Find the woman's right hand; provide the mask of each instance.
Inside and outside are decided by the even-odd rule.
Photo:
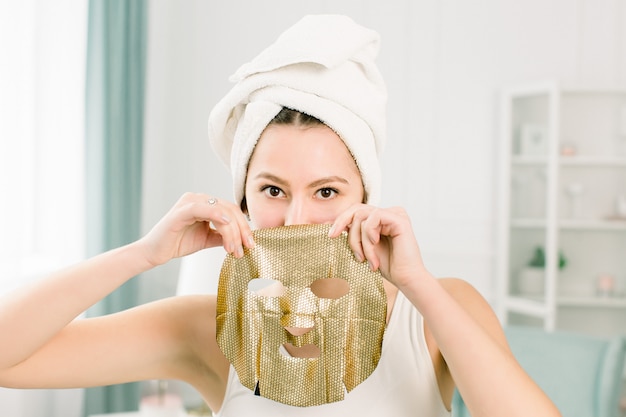
[[[254,245],[251,230],[239,206],[227,201],[219,200],[202,193],[185,193],[168,212],[139,242],[143,247],[146,258],[152,265],[156,266],[165,263],[174,258],[184,256],[206,248],[222,245],[226,251],[237,257],[243,256],[243,245],[251,249]],[[217,201],[212,204],[208,203],[210,199]]]

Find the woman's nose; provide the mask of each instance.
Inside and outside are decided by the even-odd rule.
[[[309,217],[307,204],[299,199],[293,199],[290,203],[285,214],[284,225],[286,226],[291,225],[306,224],[310,224],[311,220]]]

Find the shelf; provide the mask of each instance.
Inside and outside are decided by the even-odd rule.
[[[559,307],[575,307],[598,308],[607,308],[626,309],[626,297],[575,296],[558,296],[556,302]],[[543,298],[539,296],[530,296],[516,295],[508,297],[507,302],[508,310],[524,313],[531,315],[540,316],[545,313],[547,307]]]
[[[506,281],[499,294],[501,317],[512,322],[526,322],[525,316],[541,322],[549,331],[559,326],[576,328],[596,324],[584,321],[587,312],[607,317],[607,325],[620,332],[626,329],[623,317],[626,312],[626,295],[611,297],[595,296],[589,277],[599,270],[610,270],[621,279],[624,271],[624,244],[626,240],[626,217],[618,216],[620,196],[626,176],[626,139],[623,135],[626,115],[626,90],[598,87],[561,90],[557,81],[512,86],[503,90],[501,103],[500,132],[504,142],[499,159],[504,162],[499,183],[502,199],[499,212],[503,256],[498,257],[496,266],[499,276]],[[546,292],[535,296],[511,292],[511,289],[527,289],[515,274],[527,261],[529,254],[539,245],[546,253],[556,255],[563,249],[570,258],[578,260],[576,268],[563,273],[553,263],[544,275],[542,283]],[[568,198],[567,187],[569,183],[579,183],[592,192],[586,200],[586,218],[568,215]]]
[[[543,317],[548,314],[548,308],[544,301],[536,299],[532,299],[521,296],[509,296],[506,300],[507,311],[509,311],[526,314],[532,316],[539,317]]]
[[[546,165],[548,161],[548,157],[541,155],[512,155],[512,165],[523,166]]]
[[[577,230],[600,231],[626,231],[626,219],[613,220],[581,219],[560,219],[558,223],[558,228],[562,230]],[[546,220],[539,218],[517,218],[511,220],[511,227],[519,229],[537,229],[546,227]]]
[[[561,296],[557,298],[557,304],[561,307],[573,307],[606,308],[626,308],[626,297],[609,297],[587,296]]]
[[[546,220],[542,218],[513,218],[510,223],[511,227],[521,229],[531,229],[546,228]]]
[[[561,156],[557,159],[560,165],[566,167],[617,167],[626,168],[626,157],[604,156],[584,156]],[[541,155],[512,155],[512,164],[516,166],[534,166],[547,165],[549,157]]]
[[[626,167],[626,157],[602,156],[561,156],[559,159],[559,163],[563,166],[597,167]]]
[[[605,220],[583,219],[579,220],[575,219],[561,219],[559,222],[559,228],[563,230],[579,230],[602,231],[626,231],[626,220]]]

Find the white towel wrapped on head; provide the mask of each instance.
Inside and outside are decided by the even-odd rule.
[[[214,107],[209,118],[209,137],[212,147],[232,172],[235,202],[240,203],[243,198],[248,163],[258,139],[269,122],[285,107],[302,112],[320,119],[340,136],[352,154],[361,173],[369,205],[379,202],[381,177],[378,156],[383,150],[386,132],[386,87],[375,63],[379,47],[379,35],[375,31],[362,27],[346,16],[332,15],[313,15],[305,17],[285,32],[271,45],[250,62],[242,66],[231,78],[237,85]]]

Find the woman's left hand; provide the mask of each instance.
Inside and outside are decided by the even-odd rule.
[[[401,289],[407,285],[413,280],[427,272],[423,263],[419,247],[413,231],[410,219],[405,210],[399,207],[387,208],[379,208],[363,204],[358,204],[352,206],[337,217],[330,232],[330,237],[337,237],[344,231],[348,231],[348,237],[349,243],[357,259],[368,262],[372,270],[380,269],[385,278]]]

